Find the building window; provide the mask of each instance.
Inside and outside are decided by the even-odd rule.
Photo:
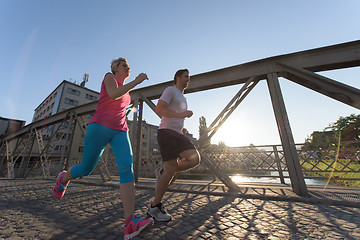
[[[86,94],[86,99],[92,100],[93,101],[97,100],[97,97],[94,96],[89,94]]]
[[[147,138],[147,134],[142,134],[142,138],[145,139]]]
[[[70,88],[69,89],[68,87],[67,92],[73,94],[77,96],[80,96],[80,91]]]
[[[55,146],[55,151],[62,151],[63,147],[62,145],[59,145]]]
[[[65,97],[65,101],[63,101],[67,104],[75,106],[78,106],[78,101],[66,98]]]
[[[84,150],[84,146],[79,146],[78,152],[83,152]]]

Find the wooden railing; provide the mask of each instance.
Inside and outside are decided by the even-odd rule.
[[[357,164],[353,165],[358,155],[348,158],[347,154],[341,155],[336,164],[341,167],[333,169],[333,151],[329,149],[327,153],[328,158],[319,157],[321,152],[313,153],[308,150],[304,152],[294,142],[278,78],[283,78],[355,108],[360,110],[360,90],[316,73],[318,72],[360,66],[360,40],[346,43],[267,58],[191,76],[193,80],[184,93],[190,93],[236,85],[243,85],[239,92],[232,99],[215,120],[209,130],[209,136],[213,135],[256,85],[260,81],[266,81],[268,87],[282,146],[259,146],[251,152],[246,147],[235,152],[225,148],[222,153],[202,150],[203,163],[227,186],[236,190],[237,186],[234,186],[227,176],[223,174],[233,171],[244,172],[250,174],[262,172],[277,171],[281,182],[287,177],[283,173],[288,171],[292,186],[295,193],[304,196],[308,195],[302,172],[316,174],[320,169],[329,174],[346,172],[355,173],[355,180],[358,173]],[[40,161],[35,161],[40,157],[43,163],[59,162],[59,168],[66,168],[71,165],[72,157],[71,152],[76,128],[85,131],[83,116],[94,113],[98,102],[88,104],[76,107],[30,124],[16,132],[0,137],[0,173],[5,170],[4,165],[13,170],[20,164],[19,171],[9,171],[19,177],[24,177],[37,174],[30,169],[35,169]],[[167,81],[162,83],[130,91],[134,106],[140,109],[139,114],[134,113],[132,129],[132,137],[134,145],[134,161],[135,177],[149,174],[146,169],[152,169],[159,161],[159,156],[150,156],[145,159],[140,157],[141,146],[140,145],[142,114],[142,107],[144,102],[154,111],[156,105],[151,101],[158,98],[166,87],[172,85],[172,81]],[[44,141],[40,155],[34,156],[35,131],[49,127],[55,128],[48,140]],[[57,140],[60,133],[66,134],[60,155],[48,154],[59,145]],[[320,167],[319,162],[325,165]]]
[[[283,150],[281,145],[263,145],[261,146],[256,146],[216,149],[206,151],[206,155],[211,159],[228,175],[235,175],[239,174],[248,177],[258,177],[277,178],[280,183],[285,183],[285,178],[289,178],[288,169],[285,159]],[[316,147],[306,146],[303,144],[295,144],[304,176],[307,179],[331,179],[338,182],[347,180],[360,181],[360,142],[343,142],[338,155],[337,154],[337,146],[323,144],[323,146],[317,145]],[[157,165],[161,165],[161,160],[160,156],[149,157],[141,160],[140,176],[145,177],[154,177],[153,171]],[[201,176],[213,178],[213,174],[204,165],[200,164],[197,168],[188,172],[183,174],[187,178],[199,179]]]

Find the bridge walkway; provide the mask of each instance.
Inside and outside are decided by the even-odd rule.
[[[228,193],[222,182],[188,181],[177,179],[165,195],[164,204],[168,211],[173,217],[172,221],[165,223],[156,222],[152,228],[140,234],[136,239],[231,239],[360,239],[360,218],[359,189],[332,187],[324,190],[317,186],[309,186],[310,197],[306,198],[294,195],[289,186],[276,184],[241,184],[241,193]],[[18,179],[12,180],[0,179],[0,239],[122,239],[124,221],[117,179],[103,183],[100,176],[91,176],[73,181],[70,185],[64,198],[58,201],[52,197],[52,190],[55,179],[46,180],[42,179]],[[154,196],[154,179],[140,179],[137,185],[135,210],[145,217],[147,208]]]

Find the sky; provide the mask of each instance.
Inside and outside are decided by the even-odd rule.
[[[67,0],[59,1],[37,0],[0,0],[0,117],[25,120],[27,124],[31,123],[35,108],[64,80],[81,82],[84,73],[89,73],[89,81],[85,87],[98,92],[105,73],[109,71],[111,60],[120,57],[127,58],[131,68],[130,81],[140,73],[145,72],[150,79],[135,88],[140,88],[172,80],[175,72],[182,68],[188,68],[191,75],[198,74],[274,56],[358,40],[360,39],[360,16],[357,12],[360,8],[360,1],[311,0],[295,1],[284,0],[222,1],[205,0],[157,1],[135,0],[131,1],[111,0]],[[262,80],[250,93],[213,137],[212,143],[224,142],[229,146],[266,145],[281,144],[266,82]],[[302,143],[314,131],[321,131],[342,116],[353,114],[359,114],[359,110],[334,100],[284,79],[279,80],[295,142]],[[189,109],[195,112],[193,116],[185,121],[185,126],[194,137],[198,137],[199,117],[205,116],[208,127],[216,117],[242,86],[241,85],[216,89],[186,95]],[[324,72],[320,74],[360,89],[360,67]],[[159,125],[160,119],[146,106],[142,117],[150,124]]]

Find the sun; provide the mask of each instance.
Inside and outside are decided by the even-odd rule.
[[[214,135],[212,138],[212,143],[216,144],[220,142],[225,142],[226,146],[233,147],[244,146],[248,146],[251,142],[248,141],[253,138],[252,137],[252,127],[247,124],[242,123],[240,120],[235,118],[231,119],[229,118],[218,130]]]

